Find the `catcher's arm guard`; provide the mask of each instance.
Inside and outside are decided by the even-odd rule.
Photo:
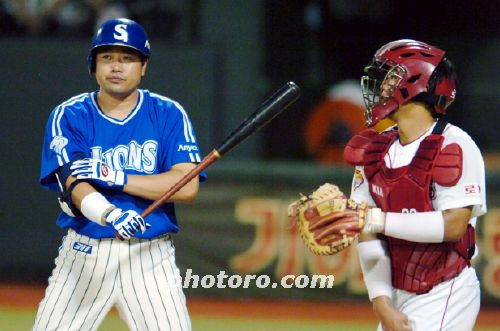
[[[331,255],[341,251],[351,245],[361,232],[365,223],[366,213],[368,208],[366,203],[359,204],[345,196],[336,185],[326,183],[320,187],[309,196],[302,195],[299,199],[288,206],[288,215],[292,220],[297,222],[300,233],[307,247],[314,253],[318,255]]]

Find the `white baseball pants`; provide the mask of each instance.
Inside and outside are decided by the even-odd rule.
[[[129,241],[120,241],[116,239],[92,239],[69,230],[59,250],[59,254],[55,261],[56,265],[49,279],[45,295],[39,306],[32,331],[65,330],[96,330],[111,308],[115,306],[130,330],[183,330],[191,330],[191,324],[186,305],[186,300],[182,290],[182,284],[179,270],[175,263],[175,250],[170,236],[150,240],[136,239]]]
[[[408,316],[412,331],[472,331],[479,312],[480,306],[480,288],[478,279],[474,267],[464,269],[459,275],[454,278],[439,284],[426,294],[417,295],[403,290],[394,289],[393,296],[394,306]],[[379,324],[378,330],[383,330]]]

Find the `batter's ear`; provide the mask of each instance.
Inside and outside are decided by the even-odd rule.
[[[145,59],[142,64],[141,76],[144,77],[145,75],[148,63],[148,59]]]

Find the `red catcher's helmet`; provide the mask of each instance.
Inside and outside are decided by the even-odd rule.
[[[443,79],[437,82],[432,92],[429,88],[429,79],[444,56],[445,52],[438,48],[425,43],[409,39],[403,39],[388,43],[380,48],[375,54],[370,64],[363,69],[366,74],[361,80],[361,85],[366,107],[365,116],[367,126],[372,126],[398,109],[399,106],[419,95],[419,101],[423,100],[432,105],[436,113],[440,115],[445,113],[445,110],[455,98],[456,91],[454,79]]]

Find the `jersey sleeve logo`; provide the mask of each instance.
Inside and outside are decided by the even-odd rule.
[[[355,170],[354,179],[353,190],[357,190],[364,182],[364,177],[361,171],[362,170],[357,169]]]
[[[178,147],[177,151],[180,152],[188,152],[189,156],[191,162],[197,162],[197,163],[201,162],[201,158],[199,152],[198,153],[198,148],[196,145],[186,144],[179,144]]]
[[[179,144],[177,151],[188,151],[186,152],[198,151],[198,150],[197,146],[193,145],[185,145]]]
[[[52,150],[59,155],[62,155],[63,150],[68,143],[68,139],[66,137],[62,136],[58,135],[60,136],[55,136],[52,140],[50,144],[50,149]]]
[[[480,194],[480,185],[476,184],[468,184],[464,185],[464,194],[467,196],[479,196]]]

